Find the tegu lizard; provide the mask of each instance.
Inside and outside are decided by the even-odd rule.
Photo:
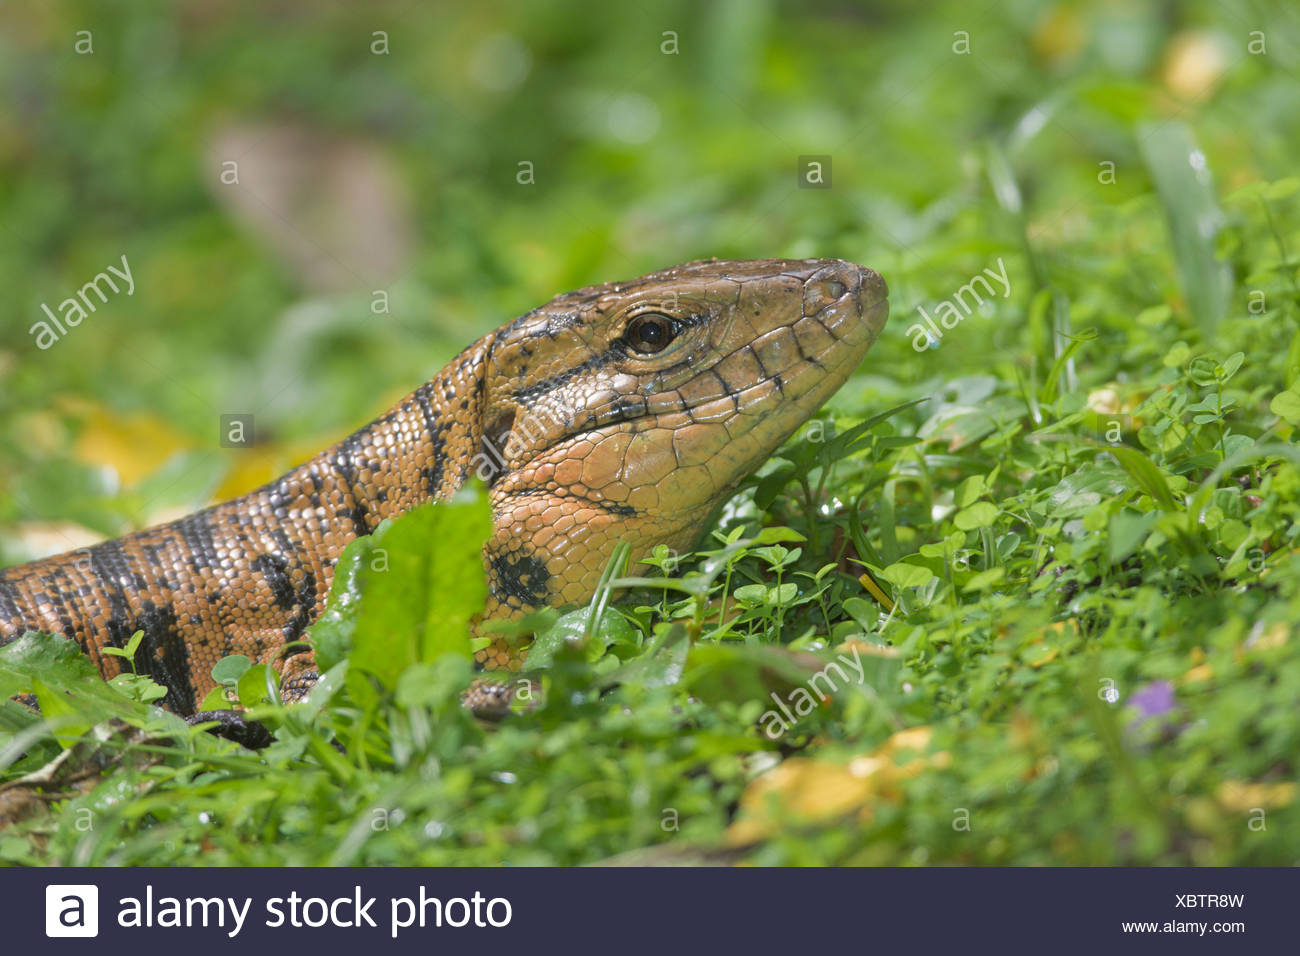
[[[277,667],[286,699],[300,697],[318,677],[310,648],[286,650],[322,612],[338,557],[347,543],[421,502],[448,498],[476,472],[489,485],[494,531],[482,551],[490,585],[485,618],[517,615],[535,607],[576,605],[587,600],[620,539],[642,558],[658,543],[685,550],[697,539],[709,514],[849,377],[886,323],[887,285],[870,269],[840,260],[697,261],[628,281],[587,287],[555,298],[477,341],[388,412],[276,480],[239,498],[95,546],[0,571],[0,645],[30,630],[62,634],[78,642],[106,678],[122,671],[122,659],[102,653],[144,630],[135,667],[168,689],[164,705],[188,715],[214,685],[209,670],[223,656],[240,653]],[[481,664],[505,664],[491,649]]]

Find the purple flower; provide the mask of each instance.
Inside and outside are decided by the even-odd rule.
[[[1132,694],[1126,703],[1138,710],[1138,723],[1149,719],[1170,713],[1175,707],[1175,692],[1172,683],[1168,681],[1155,681],[1145,685]]]
[[[1148,746],[1173,739],[1181,732],[1185,725],[1178,722],[1175,713],[1177,709],[1174,686],[1169,681],[1154,681],[1143,686],[1133,693],[1125,703],[1137,712],[1124,729],[1123,737],[1130,748],[1143,749]]]

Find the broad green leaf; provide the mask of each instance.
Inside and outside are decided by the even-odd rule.
[[[74,745],[79,737],[90,729],[95,723],[94,719],[87,717],[82,710],[75,706],[65,690],[52,687],[38,677],[32,680],[30,688],[36,697],[42,715],[58,728],[54,736],[61,746],[66,749]]]
[[[1287,352],[1283,372],[1283,383],[1289,389],[1294,389],[1300,379],[1300,331],[1297,331],[1292,337]]]
[[[991,588],[1002,582],[1005,576],[1005,567],[993,567],[977,573],[967,580],[963,586],[966,591],[977,591]]]
[[[1195,358],[1189,363],[1187,371],[1188,376],[1197,386],[1206,387],[1215,385],[1218,379],[1217,373],[1219,366],[1216,360],[1212,356],[1202,355]]]
[[[227,698],[224,686],[218,686],[211,690],[197,707],[195,712],[201,712],[227,709],[231,707],[231,701]]]
[[[251,659],[241,653],[224,657],[211,668],[211,675],[214,681],[221,685],[232,688],[236,686],[243,675],[252,665]]]
[[[681,622],[659,624],[655,629],[655,635],[644,653],[601,678],[600,685],[607,686],[622,683],[631,683],[647,687],[668,686],[676,684],[681,678],[691,643]]]
[[[874,630],[880,617],[879,607],[866,600],[858,597],[849,597],[843,601],[843,609],[864,632],[870,632]]]
[[[64,637],[30,632],[0,649],[0,694],[6,698],[21,693],[34,693],[45,717],[59,721],[59,741],[66,746],[78,734],[108,718],[120,718],[141,726],[148,724],[163,732],[186,729],[180,719],[130,697],[105,682],[95,667],[74,642]]]
[[[1164,208],[1183,294],[1204,336],[1209,340],[1226,311],[1232,287],[1231,270],[1217,257],[1216,243],[1224,218],[1219,206],[1205,155],[1195,142],[1187,125],[1178,121],[1169,120],[1139,126],[1137,132],[1139,147]]]
[[[1244,362],[1245,356],[1244,352],[1238,351],[1224,360],[1220,374],[1218,377],[1220,381],[1226,382],[1232,378]]]
[[[756,584],[742,586],[735,589],[734,596],[742,603],[753,606],[761,606],[776,607],[791,603],[798,595],[798,584],[788,583],[780,586]]]
[[[112,678],[108,684],[118,690],[127,698],[145,703],[151,703],[162,699],[167,693],[167,689],[146,676],[133,673],[122,673]]]
[[[780,462],[772,471],[759,479],[754,491],[754,499],[757,506],[762,509],[769,508],[788,482],[795,476],[796,466],[790,462]]]
[[[988,502],[978,502],[957,513],[954,517],[954,523],[956,527],[964,531],[991,526],[996,519],[999,511],[996,505]]]
[[[386,531],[391,522],[386,521],[381,523],[373,535],[356,539],[347,545],[336,564],[334,577],[326,607],[315,623],[308,628],[306,635],[313,645],[318,663],[323,671],[328,670],[345,660],[352,649],[356,624],[361,607],[361,585],[362,569],[371,564],[377,567],[387,567],[386,553],[381,562],[375,554],[377,537]]]
[[[1289,389],[1276,395],[1270,403],[1269,407],[1271,412],[1292,424],[1300,423],[1300,393]]]
[[[1249,536],[1249,530],[1243,522],[1237,519],[1227,519],[1219,529],[1219,537],[1223,544],[1230,550],[1236,550]]]
[[[1165,474],[1142,452],[1126,446],[1114,446],[1110,452],[1142,491],[1154,500],[1166,511],[1177,511],[1180,507],[1169,488]]]
[[[1100,462],[1096,462],[1089,467],[1064,478],[1052,490],[1046,502],[1046,512],[1051,518],[1062,519],[1081,516],[1097,507],[1103,499],[1117,493],[1126,487],[1121,469]]]
[[[959,509],[964,509],[977,501],[986,489],[984,475],[973,475],[964,480],[958,487],[954,495],[954,505]]]
[[[1108,556],[1111,564],[1118,564],[1124,561],[1145,543],[1160,516],[1158,512],[1138,513],[1125,509],[1112,516],[1109,523],[1108,544]]]
[[[361,670],[375,676],[386,686],[392,688],[404,668],[418,661],[431,661],[447,652],[470,658],[469,620],[483,610],[487,588],[481,557],[482,544],[491,533],[490,507],[484,494],[469,489],[451,501],[426,504],[380,526],[373,535],[351,543],[341,557],[326,612],[310,630],[322,667],[328,668],[349,654],[354,678]]]
[[[794,601],[798,595],[798,585],[794,583],[787,583],[769,588],[766,601],[767,605],[773,607],[787,605]]]
[[[776,649],[761,645],[752,646],[729,643],[701,643],[691,649],[686,663],[684,683],[693,695],[709,701],[728,700],[738,703],[764,699],[771,689],[770,681],[764,679],[763,666],[768,660],[766,652]]]
[[[1263,193],[1263,197],[1268,200],[1276,200],[1286,198],[1300,191],[1300,178],[1294,177],[1288,177],[1268,184]]]
[[[1273,182],[1263,181],[1255,181],[1237,189],[1225,197],[1226,201],[1234,202],[1242,200],[1266,200],[1273,201],[1287,198],[1300,190],[1300,177],[1288,177]]]
[[[890,583],[898,587],[916,587],[924,585],[933,579],[934,575],[929,569],[908,563],[898,562],[883,569],[882,576]]]
[[[538,633],[528,649],[527,664],[530,670],[551,666],[555,654],[566,644],[577,645],[583,641],[587,633],[591,607],[583,607],[562,615],[552,626]],[[615,643],[634,643],[638,635],[636,629],[617,611],[607,607],[596,627],[592,629],[592,641],[587,653],[588,660],[593,660],[601,656],[606,648]]]
[[[415,663],[398,678],[395,697],[397,704],[402,707],[418,707],[427,708],[451,705],[458,708],[460,696],[473,679],[472,663],[457,655],[445,655],[436,661]],[[529,664],[533,664],[530,651]]]
[[[268,664],[255,664],[246,670],[239,679],[237,689],[240,705],[246,709],[265,703],[274,702],[278,696],[275,692],[280,684],[278,674]]]
[[[76,643],[64,637],[28,632],[17,640],[0,647],[0,698],[8,698],[21,693],[32,692],[34,679],[42,679],[47,683],[69,683],[84,680],[101,681],[100,675],[94,665],[82,652]]]

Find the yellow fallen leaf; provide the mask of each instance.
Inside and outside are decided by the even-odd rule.
[[[1256,809],[1271,809],[1290,805],[1294,800],[1298,786],[1293,782],[1276,782],[1268,783],[1234,780],[1226,780],[1219,785],[1215,795],[1218,802],[1226,810],[1244,813]]]
[[[55,521],[28,521],[3,528],[3,534],[7,544],[12,548],[14,555],[22,560],[36,560],[56,554],[87,547],[103,540],[102,534],[73,522]]]
[[[788,816],[806,822],[841,816],[862,805],[873,793],[875,785],[871,778],[854,775],[845,767],[807,758],[788,759],[750,785],[742,797],[739,819],[730,826],[726,834],[726,844],[734,846],[755,842],[770,834],[776,826],[775,816]],[[780,808],[775,814],[768,804],[770,796]]]
[[[1196,683],[1210,680],[1213,676],[1213,668],[1208,664],[1200,664],[1187,671],[1179,680],[1183,683]]]
[[[1054,660],[1060,654],[1060,648],[1052,645],[1063,636],[1078,636],[1079,626],[1076,619],[1071,618],[1063,621],[1054,622],[1036,630],[1023,640],[1021,647],[1021,656],[1031,667],[1040,667]]]
[[[146,412],[126,413],[115,412],[97,405],[91,405],[86,410],[74,448],[76,458],[86,464],[113,468],[124,485],[130,486],[154,472],[174,455],[191,447],[186,437],[162,419]]]
[[[1198,796],[1187,799],[1183,811],[1185,820],[1192,829],[1201,834],[1212,835],[1222,830],[1225,822],[1223,809],[1213,800],[1207,797]]]
[[[1031,632],[1030,636],[1024,641],[1025,646],[1041,642],[1046,638],[1064,635],[1078,635],[1080,631],[1079,625],[1076,618],[1070,618],[1065,620],[1050,623]]]
[[[1039,648],[1025,655],[1026,659],[1030,666],[1036,668],[1041,667],[1055,659],[1059,653],[1059,649],[1055,648]]]
[[[1247,653],[1277,649],[1283,646],[1290,640],[1290,626],[1283,622],[1275,622],[1258,633],[1253,633],[1243,644],[1235,650],[1234,656],[1238,661]]]
[[[1216,36],[1206,31],[1186,30],[1173,37],[1166,51],[1162,73],[1163,82],[1170,91],[1184,100],[1201,101],[1211,97],[1222,81],[1227,65],[1227,60],[1222,45]]]
[[[243,495],[277,478],[290,469],[310,458],[330,444],[329,439],[321,441],[300,442],[290,446],[270,445],[257,445],[240,450],[232,465],[214,494],[215,500],[222,501]]]
[[[895,804],[902,798],[897,784],[930,768],[941,768],[949,765],[949,754],[942,752],[921,756],[900,764],[895,759],[903,751],[925,752],[931,742],[932,732],[929,727],[917,727],[894,734],[874,752],[854,757],[846,764],[819,758],[791,757],[753,781],[742,795],[737,819],[727,830],[724,841],[731,846],[745,845],[764,839],[784,824],[809,824],[836,819],[857,810],[859,819],[869,820],[873,812],[870,802],[884,800]]]
[[[1146,396],[1131,389],[1117,384],[1110,384],[1094,390],[1088,394],[1085,406],[1092,415],[1090,426],[1109,433],[1117,425],[1124,432],[1137,431],[1147,423],[1144,418],[1133,414]]]
[[[1106,415],[1117,415],[1121,409],[1121,396],[1115,388],[1107,386],[1102,388],[1096,389],[1089,393],[1086,400],[1086,406],[1089,410]]]
[[[836,654],[850,654],[856,652],[863,655],[884,659],[898,659],[902,654],[896,647],[849,639],[833,649]]]

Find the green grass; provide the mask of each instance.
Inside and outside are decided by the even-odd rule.
[[[331,677],[306,706],[253,705],[277,739],[258,754],[185,730],[118,689],[102,687],[55,641],[0,651],[0,691],[37,690],[51,726],[8,704],[0,712],[2,779],[43,772],[55,799],[21,800],[30,787],[1,791],[0,860],[36,864],[574,864],[610,859],[816,864],[1294,864],[1300,857],[1300,637],[1300,445],[1300,230],[1294,80],[1295,15],[1282,7],[1190,4],[1175,14],[1121,13],[1119,7],[1014,3],[994,26],[952,4],[917,14],[889,6],[881,25],[831,7],[805,18],[771,7],[754,20],[699,19],[686,8],[644,20],[512,19],[536,63],[515,98],[462,88],[455,46],[493,27],[469,14],[450,31],[412,28],[403,42],[427,54],[378,65],[339,47],[377,27],[351,15],[306,29],[292,65],[260,57],[266,38],[236,22],[201,41],[136,130],[104,135],[152,145],[161,183],[151,195],[128,176],[84,182],[68,144],[110,96],[131,102],[130,70],[83,89],[63,62],[60,109],[33,126],[64,143],[41,165],[2,138],[8,216],[31,240],[3,257],[23,317],[126,248],[153,283],[38,356],[17,324],[0,336],[3,555],[19,561],[33,522],[58,519],[117,534],[166,506],[197,506],[240,460],[205,437],[252,367],[274,371],[283,310],[307,294],[204,199],[190,151],[217,97],[254,112],[289,94],[311,124],[375,131],[418,192],[419,221],[437,223],[447,238],[419,243],[404,281],[402,323],[366,324],[369,286],[322,297],[328,311],[279,399],[253,409],[274,425],[270,452],[358,422],[474,336],[564,288],[632,274],[693,256],[837,255],[877,267],[890,283],[894,317],[860,371],[725,507],[693,556],[658,555],[650,578],[631,582],[617,561],[592,607],[536,620],[538,694],[497,725],[479,723],[459,706],[471,645],[453,638],[473,587],[422,584],[474,565],[471,533],[483,510],[474,500],[413,513],[385,529],[402,570],[375,584],[359,544],[339,580],[361,596],[316,628]],[[84,441],[145,408],[181,436],[150,474],[115,486]],[[606,95],[650,97],[661,119],[658,134],[635,146],[583,125]],[[775,740],[764,734],[776,698],[792,706],[814,673],[850,656],[863,670]],[[1195,35],[1223,43],[1224,61],[1205,95],[1181,95],[1169,61]],[[922,352],[916,327],[979,274],[1009,280]],[[796,155],[832,153],[833,189],[793,189]],[[225,677],[245,702],[267,697],[266,673],[227,664]],[[522,199],[511,182],[520,157],[554,174]],[[676,62],[653,54],[661,30],[677,28],[694,51]],[[213,65],[234,50],[264,83],[243,86]],[[233,287],[218,301],[198,278],[227,262]],[[134,225],[120,233],[94,198],[109,195]],[[117,29],[147,37],[166,20],[139,15]],[[394,127],[366,127],[382,103],[406,113]],[[1266,30],[1270,56],[1243,53],[1250,29]],[[952,32],[972,31],[972,57],[951,54]],[[84,413],[86,401],[110,412],[107,427]],[[109,769],[74,779],[97,758]]]

